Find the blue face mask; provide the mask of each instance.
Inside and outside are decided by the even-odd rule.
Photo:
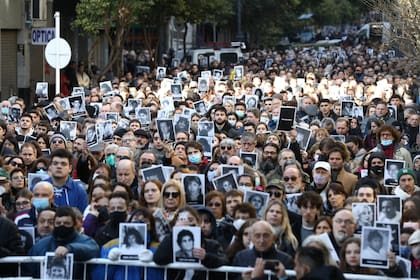
[[[4,115],[8,115],[9,109],[8,107],[2,107],[1,109],[1,113]]]
[[[215,170],[211,171],[209,171],[207,172],[207,176],[210,183],[212,180],[213,180],[215,176],[217,171]]]
[[[241,119],[243,118],[245,114],[244,111],[235,111],[236,115]]]
[[[199,164],[201,160],[201,154],[194,154],[196,155],[192,155],[188,156],[188,160],[193,164]]]
[[[47,198],[33,198],[32,201],[32,203],[37,210],[40,210],[45,209],[49,207],[49,199]]]
[[[273,116],[272,119],[275,123],[276,122],[279,120],[279,116]]]
[[[400,248],[400,253],[401,257],[403,257],[407,259],[409,259],[411,252],[411,248],[412,247],[408,246],[401,245]]]
[[[112,154],[106,157],[106,162],[109,166],[114,167],[115,165],[115,155]]]
[[[394,142],[391,140],[381,140],[381,145],[384,146],[389,146]]]

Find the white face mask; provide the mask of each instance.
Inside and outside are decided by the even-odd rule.
[[[248,186],[243,185],[239,185],[238,188],[238,190],[242,191],[244,193],[248,190],[253,190],[253,188]]]
[[[236,121],[234,120],[228,120],[228,122],[231,126],[235,127],[236,123]]]
[[[246,221],[242,219],[238,219],[233,221],[233,225],[237,231],[238,230],[240,229],[240,228]]]

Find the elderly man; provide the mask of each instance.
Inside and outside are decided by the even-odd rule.
[[[321,161],[317,161],[314,166],[314,167],[312,171],[313,182],[309,185],[308,190],[312,190],[320,194],[324,203],[326,200],[326,191],[328,186],[331,181],[331,167],[329,163]]]
[[[277,251],[274,245],[275,243],[275,231],[269,223],[265,221],[258,221],[252,225],[252,235],[251,239],[254,246],[252,249],[246,249],[237,253],[232,264],[235,266],[248,267],[255,267],[255,269],[251,271],[247,271],[242,274],[243,279],[244,278],[251,276],[252,279],[265,279],[263,273],[266,260],[277,260],[287,269],[292,269],[294,265],[293,260],[289,255],[283,252]],[[238,275],[237,279],[241,279]]]
[[[50,235],[53,232],[54,226],[55,210],[48,208],[41,210],[38,215],[36,230],[37,236],[37,241],[45,237]]]
[[[397,176],[399,185],[395,189],[394,193],[403,200],[407,199],[407,198],[411,197],[412,194],[417,191],[420,191],[420,187],[416,186],[416,177],[412,169],[408,168],[403,168],[398,172]]]
[[[348,238],[352,237],[355,231],[356,227],[355,219],[350,209],[343,208],[338,210],[335,214],[333,218],[333,225],[332,234],[330,237],[332,240],[333,245],[336,250],[336,252],[340,252],[341,247]]]
[[[219,146],[220,150],[220,154],[218,158],[218,161],[223,164],[226,164],[229,158],[233,156],[237,155],[236,145],[235,141],[229,138],[226,138],[221,141]]]
[[[139,183],[138,178],[136,175],[136,170],[135,165],[132,161],[127,159],[123,159],[118,162],[116,169],[116,182],[118,183],[122,183],[130,187],[133,192],[135,199],[138,199],[140,191]]]
[[[50,208],[55,208],[54,201],[54,188],[52,184],[48,182],[41,181],[36,184],[33,188],[32,206],[33,205],[39,211],[43,209]]]

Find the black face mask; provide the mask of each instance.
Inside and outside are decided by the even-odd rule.
[[[53,236],[60,239],[69,239],[75,232],[75,231],[74,227],[67,227],[63,225],[61,226],[55,227],[53,231]]]
[[[318,161],[323,161],[328,162],[328,157],[326,155],[322,154],[320,154],[318,158]]]
[[[114,225],[119,225],[117,224],[121,223],[125,222],[127,217],[127,213],[124,211],[114,211],[109,214],[109,219],[111,224],[112,223]]]
[[[105,223],[109,218],[109,214],[106,206],[102,206],[98,208],[98,221],[101,223]]]
[[[384,167],[378,166],[372,166],[371,168],[370,166],[370,171],[374,174],[378,176],[383,176],[384,172]]]

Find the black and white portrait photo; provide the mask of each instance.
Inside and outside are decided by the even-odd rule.
[[[174,106],[174,100],[172,96],[166,96],[161,99],[161,108],[169,112],[174,111],[175,107]]]
[[[246,190],[244,196],[244,202],[250,203],[256,210],[257,217],[260,218],[262,217],[267,204],[269,200],[269,194],[265,192],[258,191]]]
[[[103,93],[104,94],[108,93],[112,91],[112,86],[111,81],[104,81],[99,83],[100,89]]]
[[[44,100],[48,99],[48,83],[46,82],[37,82],[36,84],[36,88],[35,92],[39,100]]]
[[[149,107],[139,107],[136,112],[137,121],[138,119],[142,125],[150,124],[151,120],[151,116],[150,109]]]
[[[131,98],[127,100],[127,106],[125,111],[127,112],[127,115],[131,116],[135,116],[136,114],[136,109],[141,107],[142,105],[142,100],[140,99],[135,99]]]
[[[22,113],[22,109],[17,107],[9,107],[8,118],[8,120],[9,122],[18,123],[20,119],[20,117]],[[44,108],[44,109],[52,105],[52,106],[56,107],[52,104],[48,106]],[[58,117],[58,113],[57,111],[57,115]]]
[[[237,183],[235,175],[232,173],[228,173],[228,174],[220,176],[216,178],[212,181],[215,188],[219,191],[224,193],[228,192],[233,189],[237,189]]]
[[[69,100],[70,106],[74,116],[86,115],[86,112],[84,100],[84,96],[80,95],[76,95],[78,96],[73,96],[69,97]]]
[[[265,61],[264,69],[267,69],[271,67],[274,61],[273,58],[266,58]]]
[[[198,91],[202,93],[204,93],[208,91],[209,89],[209,80],[208,78],[204,78],[200,77],[199,79],[198,77]]]
[[[390,229],[391,233],[391,242],[390,240],[391,246],[391,251],[398,255],[400,255],[400,225],[398,222],[397,224],[393,223],[385,223],[377,222],[376,221],[375,226],[381,228],[386,228]]]
[[[395,119],[397,119],[397,113],[398,111],[396,106],[392,105],[388,105],[387,108],[388,106],[389,117]]]
[[[181,100],[182,98],[182,85],[180,84],[172,84],[171,87],[171,92],[173,96],[173,99],[176,100]]]
[[[157,80],[161,81],[165,78],[166,74],[166,67],[157,67],[156,78]]]
[[[201,136],[209,136],[213,137],[214,135],[214,122],[204,121],[202,121],[198,123],[198,135]]]
[[[363,107],[361,106],[354,106],[352,112],[352,117],[354,117],[358,119],[360,121],[364,119]]]
[[[207,110],[206,105],[204,100],[201,100],[193,103],[195,111],[202,116],[206,114],[207,112]]]
[[[173,251],[173,259],[175,263],[179,262],[188,263],[200,263],[199,259],[193,257],[193,248],[201,248],[201,227],[179,226],[173,227],[172,235],[173,245],[172,243]]]
[[[60,105],[63,111],[64,110],[69,110],[71,109],[68,97],[64,98],[62,98],[58,100],[58,102]]]
[[[258,108],[258,96],[254,95],[245,95],[245,101],[246,107],[247,109],[254,108]]]
[[[164,109],[162,110],[158,110],[157,115],[157,119],[167,119],[169,118],[171,114],[170,115],[170,111]]]
[[[187,80],[188,78],[188,72],[184,70],[184,71],[179,72],[177,75],[177,77],[181,79],[182,80]]]
[[[224,174],[232,173],[234,174],[236,178],[244,173],[244,168],[243,164],[242,166],[233,165],[224,164],[220,165],[221,169],[221,175],[226,175]]]
[[[143,181],[153,180],[157,180],[161,182],[165,182],[165,178],[163,170],[161,165],[156,165],[158,166],[154,166],[146,168],[141,169],[142,177]]]
[[[213,72],[213,77],[215,81],[218,81],[222,79],[223,75],[223,70],[214,69]]]
[[[71,95],[80,95],[85,93],[84,88],[82,87],[73,87]]]
[[[242,79],[244,75],[244,68],[241,64],[240,66],[234,66],[234,73],[235,71],[234,80],[237,81],[238,81]]]
[[[389,266],[388,256],[387,253],[390,249],[390,243],[391,233],[389,228],[367,227],[362,227],[361,243],[360,266],[365,267],[371,267],[387,269]]]
[[[197,142],[201,144],[203,148],[203,153],[206,158],[210,160],[211,160],[212,156],[213,142],[213,137],[199,136],[196,137]]]
[[[281,106],[280,108],[279,119],[278,123],[277,130],[284,131],[288,131],[292,130],[294,123],[296,112],[296,107],[288,106]]]
[[[240,158],[246,163],[256,169],[257,167],[258,169],[258,153],[254,152],[240,152]]]
[[[312,132],[311,130],[301,126],[296,126],[297,135],[296,140],[300,147],[302,149],[306,151],[311,137]]]
[[[338,142],[346,143],[345,142],[346,138],[345,135],[330,135],[331,138]]]
[[[46,114],[50,121],[58,117],[59,115],[59,113],[57,109],[53,103],[51,103],[51,104],[45,107],[44,106],[44,110]],[[9,115],[10,117],[10,114]]]
[[[96,127],[98,135],[98,140],[101,141],[106,142],[110,142],[112,141],[113,133],[112,121],[108,120],[106,121],[100,121],[96,123]]]
[[[137,65],[136,68],[136,74],[150,73],[150,68],[149,66]]]
[[[379,195],[378,194],[377,199],[378,218],[377,220],[378,222],[383,223],[399,224],[402,216],[402,202],[400,198],[400,197],[393,195]]]
[[[196,112],[195,109],[191,109],[191,108],[184,107],[182,113],[184,115],[190,117]]]
[[[175,136],[173,126],[173,120],[171,119],[157,119],[156,122],[156,124],[160,138],[161,139],[165,141],[174,142],[175,140]]]
[[[98,144],[98,139],[97,130],[95,125],[92,125],[86,128],[86,142],[89,148],[90,147],[94,145]]]
[[[352,101],[342,101],[341,104],[341,116],[347,117],[351,117],[352,115],[354,104],[354,102]]]
[[[203,78],[210,78],[211,76],[211,71],[205,70],[207,71],[201,71],[200,76]]]
[[[176,135],[179,132],[184,132],[189,133],[190,129],[190,117],[182,115],[183,114],[178,114],[174,115],[174,131]]]
[[[141,223],[119,223],[119,247],[121,251],[121,257],[120,255],[121,260],[138,260],[138,255],[140,250],[147,248],[146,241],[147,243],[147,224]]]
[[[182,184],[184,188],[185,197],[187,205],[204,205],[205,187],[205,179],[204,174],[182,174]]]
[[[376,214],[375,209],[375,203],[353,203],[352,206],[352,212],[356,222],[356,233],[361,234],[362,227],[365,226],[374,226],[375,224],[375,218]]]
[[[55,252],[46,252],[46,260],[44,266],[44,272],[43,279],[54,280],[71,280],[73,276],[73,267],[74,257],[72,253],[68,253],[63,257],[55,257]]]
[[[29,190],[33,191],[33,188],[37,183],[42,181],[48,178],[49,177],[48,173],[44,172],[46,173],[28,173],[28,184]]]
[[[60,121],[60,132],[65,136],[66,140],[68,140],[72,141],[76,139],[77,129],[77,122],[71,121]]]
[[[399,160],[387,159],[385,160],[384,179],[384,185],[388,187],[393,187],[398,186],[398,180],[397,175],[399,170],[405,168],[405,161]]]
[[[110,121],[117,122],[118,124],[119,120],[119,114],[116,112],[107,112],[105,115],[105,119],[108,120],[112,120]]]

